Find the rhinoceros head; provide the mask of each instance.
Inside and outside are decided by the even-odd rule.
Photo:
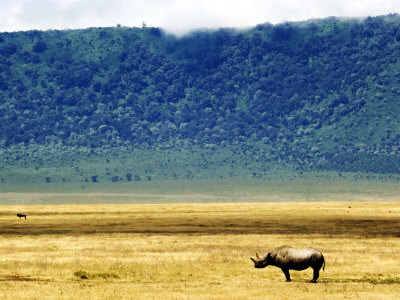
[[[256,258],[250,258],[254,263],[254,267],[257,268],[263,268],[267,267],[270,263],[269,262],[270,254],[266,255],[264,258],[260,258],[258,254],[256,252]]]

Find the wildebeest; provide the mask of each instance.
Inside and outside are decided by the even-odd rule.
[[[316,283],[319,276],[319,272],[322,266],[324,271],[325,267],[325,261],[324,257],[320,251],[316,249],[312,248],[299,249],[293,248],[289,246],[282,246],[277,248],[276,248],[264,256],[264,258],[260,258],[256,253],[256,259],[250,258],[254,263],[254,268],[264,268],[270,265],[278,267],[282,270],[286,277],[286,281],[289,282],[291,281],[290,277],[289,270],[304,270],[310,267],[314,270],[313,278],[310,282]]]
[[[27,216],[24,214],[17,214],[17,218],[18,217],[21,219],[23,216],[26,220]]]

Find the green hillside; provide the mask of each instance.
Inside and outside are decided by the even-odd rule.
[[[210,32],[199,31],[180,38],[168,35],[158,28],[131,28],[121,27],[0,33],[0,182],[35,182],[35,175],[46,181],[96,181],[96,176],[113,181],[141,179],[139,180],[193,178],[268,177],[268,170],[291,169],[299,172],[308,171],[359,172],[375,174],[400,174],[400,15],[390,15],[359,20],[330,18],[304,22],[273,25],[263,24],[247,30],[222,29]],[[124,170],[115,175],[103,164],[115,164]],[[87,169],[87,174],[82,175],[79,169]]]

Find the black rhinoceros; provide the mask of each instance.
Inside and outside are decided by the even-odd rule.
[[[314,270],[312,282],[316,282],[319,276],[319,272],[321,268],[325,269],[325,261],[324,257],[320,251],[316,249],[312,248],[297,249],[289,246],[282,246],[272,250],[261,259],[256,253],[256,259],[252,258],[251,259],[254,263],[255,268],[264,268],[270,265],[275,266],[281,268],[286,277],[286,281],[291,282],[289,270],[304,270],[310,267]]]

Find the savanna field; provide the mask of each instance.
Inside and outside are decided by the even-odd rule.
[[[14,203],[25,200],[52,198],[68,204],[44,205],[2,205],[0,215],[0,298],[5,299],[304,299],[397,299],[400,295],[400,205],[398,201],[398,183],[386,185],[385,191],[370,186],[349,192],[344,188],[336,194],[297,196],[298,202],[260,202],[275,197],[290,200],[288,189],[285,195],[266,195],[247,193],[247,203],[213,203],[222,201],[220,197],[201,193],[168,195],[162,204],[73,204],[81,200],[87,202],[108,197],[104,194],[1,194],[2,204],[6,198]],[[326,268],[321,273],[317,284],[308,283],[312,276],[312,269],[291,272],[292,282],[286,284],[284,275],[280,269],[270,266],[265,269],[255,269],[249,257],[254,257],[256,252],[263,254],[280,245],[289,245],[300,248],[312,246],[321,250],[326,260]],[[19,212],[28,214],[27,220],[16,217]],[[197,200],[207,199],[208,203],[191,203]],[[123,195],[113,194],[109,197],[113,200]],[[130,195],[139,199],[141,195]],[[148,194],[141,194],[145,200]]]

